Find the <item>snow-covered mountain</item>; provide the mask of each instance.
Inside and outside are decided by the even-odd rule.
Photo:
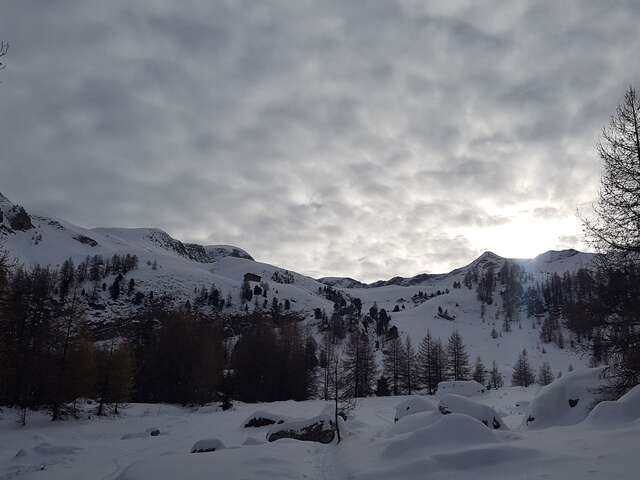
[[[251,255],[239,247],[224,245],[201,245],[181,242],[160,229],[152,228],[100,228],[88,229],[57,219],[29,213],[0,194],[0,249],[5,249],[16,263],[29,266],[37,264],[58,267],[67,259],[71,258],[76,265],[89,257],[99,255],[108,260],[113,254],[124,255],[129,254],[138,256],[140,266],[126,275],[135,280],[138,291],[172,295],[178,301],[193,300],[194,289],[209,288],[213,285],[225,296],[230,295],[236,305],[234,310],[240,310],[239,296],[245,273],[252,273],[274,285],[267,298],[270,302],[275,295],[281,300],[289,299],[293,309],[310,315],[314,307],[330,308],[330,302],[316,295],[322,284],[308,277],[273,266],[255,261]],[[111,302],[105,298],[106,313],[101,309],[98,313],[101,318],[124,313],[123,301]],[[112,279],[106,278],[105,283],[110,284]]]
[[[469,264],[445,274],[437,274],[423,273],[410,277],[395,276],[388,280],[380,280],[367,284],[360,282],[349,277],[322,277],[317,280],[327,285],[344,288],[374,288],[394,285],[401,286],[413,286],[426,284],[441,279],[449,279],[462,275],[475,268],[483,270],[492,266],[496,272],[508,261],[514,262],[524,268],[526,272],[540,278],[552,273],[574,272],[580,268],[592,266],[595,254],[582,252],[572,249],[558,251],[550,250],[531,259],[522,259],[506,258],[489,251],[485,252],[479,257]]]
[[[482,272],[491,266],[497,272],[508,259],[487,251],[468,265],[443,274],[422,274],[409,278],[397,277],[367,285],[352,278],[326,277],[318,280],[268,264],[255,261],[246,251],[238,247],[224,245],[206,246],[180,242],[162,230],[151,228],[101,228],[87,229],[61,220],[29,213],[0,194],[0,247],[19,263],[27,265],[40,264],[58,267],[69,257],[77,264],[90,256],[99,255],[108,258],[114,254],[139,256],[139,267],[126,274],[126,282],[134,278],[137,292],[172,295],[177,302],[193,301],[197,291],[215,286],[224,298],[230,297],[233,304],[224,311],[232,313],[272,303],[275,297],[280,303],[288,300],[292,311],[299,312],[311,323],[315,322],[314,309],[322,309],[330,315],[334,304],[321,291],[328,286],[362,302],[362,311],[367,312],[375,304],[391,313],[392,324],[418,344],[428,328],[435,337],[446,339],[455,328],[461,332],[472,356],[480,355],[487,361],[496,360],[502,368],[508,369],[522,348],[529,349],[531,362],[536,366],[545,360],[565,371],[569,363],[579,364],[584,363],[574,352],[551,345],[541,348],[538,328],[525,318],[509,332],[497,338],[492,338],[492,329],[500,329],[501,301],[497,292],[495,303],[482,308],[474,288],[453,288],[454,282],[461,283],[469,272]],[[527,281],[532,285],[554,273],[573,272],[594,262],[593,254],[566,250],[546,252],[532,259],[511,259],[527,272]],[[108,293],[102,292],[98,310],[89,310],[90,319],[103,321],[121,316],[136,308],[128,298],[110,299]],[[260,295],[244,306],[239,299],[246,274],[251,274],[252,288],[262,283],[268,285],[268,293]],[[446,318],[439,314],[440,309],[447,312]],[[104,282],[109,285],[114,279],[106,278]]]

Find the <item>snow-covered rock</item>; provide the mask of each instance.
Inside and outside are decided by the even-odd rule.
[[[438,383],[436,394],[439,398],[447,394],[454,394],[469,397],[481,394],[485,392],[485,387],[481,384],[473,380],[469,381],[445,381]]]
[[[413,432],[429,426],[441,419],[442,415],[436,410],[431,411],[424,411],[403,417],[391,427],[388,433],[391,436],[400,435]]]
[[[585,421],[593,425],[601,427],[613,427],[640,420],[640,384],[632,389],[616,401],[604,401],[597,404],[589,414]]]
[[[436,422],[411,434],[407,437],[393,441],[383,450],[383,456],[395,458],[409,454],[417,450],[421,451],[440,450],[456,447],[499,442],[499,438],[490,430],[478,420],[467,415],[459,414],[450,414],[442,417]]]
[[[249,416],[243,423],[244,428],[256,427],[260,427],[277,424],[281,424],[285,422],[286,417],[268,412],[264,411],[257,411]]]
[[[475,418],[489,428],[496,429],[506,430],[507,428],[500,416],[494,409],[486,405],[480,404],[460,395],[448,394],[442,397],[439,402],[438,409],[442,415],[457,414],[464,414]]]
[[[524,420],[524,425],[531,429],[547,428],[552,426],[571,425],[583,421],[598,401],[598,389],[604,386],[606,381],[603,377],[604,367],[580,369],[570,373],[542,388],[530,405]]]
[[[199,453],[212,452],[218,450],[224,449],[225,447],[224,443],[220,440],[216,438],[212,438],[208,439],[203,439],[196,442],[193,446],[190,451],[192,453]]]
[[[272,442],[283,438],[287,438],[304,441],[310,441],[322,443],[329,443],[334,440],[335,432],[335,425],[333,419],[328,415],[323,414],[309,419],[286,422],[272,428],[267,435],[267,441]]]
[[[404,417],[415,414],[419,412],[430,411],[436,410],[436,406],[431,401],[424,397],[420,396],[414,396],[399,403],[396,407],[394,422],[397,422]]]

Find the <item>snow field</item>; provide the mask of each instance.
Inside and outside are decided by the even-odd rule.
[[[505,424],[514,430],[492,430],[476,419],[464,413],[441,414],[438,410],[425,410],[407,415],[395,423],[396,407],[420,397],[372,397],[359,400],[341,444],[323,444],[285,439],[265,443],[265,436],[273,426],[245,428],[243,423],[258,410],[278,418],[310,419],[326,412],[327,404],[320,400],[247,405],[238,402],[232,410],[224,412],[214,408],[189,409],[164,405],[131,404],[116,418],[88,418],[52,424],[43,414],[33,413],[26,428],[17,427],[14,410],[4,409],[0,417],[0,479],[57,479],[165,480],[178,478],[192,480],[204,478],[255,479],[307,478],[312,479],[415,479],[428,477],[438,479],[603,478],[636,479],[637,447],[640,437],[640,396],[637,388],[617,402],[607,402],[596,408],[586,420],[573,425],[531,429],[522,426],[524,418],[547,396],[548,387],[512,388],[489,391],[465,400],[499,412]],[[216,451],[194,454],[189,453],[196,442],[215,438],[227,447]],[[583,378],[594,372],[575,371],[575,378]],[[161,434],[153,437],[150,432],[157,429]]]

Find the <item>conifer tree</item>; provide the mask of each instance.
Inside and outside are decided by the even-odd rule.
[[[492,388],[497,389],[502,387],[504,383],[502,375],[498,369],[495,361],[493,361],[491,370],[489,374],[489,381]]]
[[[512,386],[520,386],[527,387],[535,382],[535,376],[531,368],[529,363],[526,348],[520,354],[517,360],[516,364],[513,369],[512,380]]]
[[[463,340],[458,330],[454,330],[449,338],[447,346],[448,368],[448,375],[454,380],[467,380],[469,376],[469,360]]]
[[[352,389],[351,396],[356,397],[363,397],[372,393],[375,384],[376,366],[372,347],[368,337],[364,332],[356,331],[349,336],[345,349],[343,364],[343,370],[347,387]]]
[[[480,356],[478,356],[475,363],[473,373],[473,379],[477,382],[484,385],[487,377],[487,373]]]
[[[428,329],[427,333],[420,343],[416,359],[416,368],[417,378],[420,386],[427,389],[428,394],[432,395],[436,391],[438,382],[436,364],[435,343]]]
[[[400,376],[400,383],[402,391],[406,394],[411,395],[416,388],[416,353],[409,336],[406,336],[403,348],[403,353],[401,357],[402,362]]]
[[[391,391],[393,395],[399,395],[401,391],[401,385],[400,380],[403,362],[403,357],[404,351],[400,337],[394,337],[386,342],[386,345],[384,351],[384,370],[385,374],[390,380]]]
[[[554,376],[549,363],[545,362],[540,366],[536,380],[536,382],[540,385],[544,386],[549,384],[554,381]]]

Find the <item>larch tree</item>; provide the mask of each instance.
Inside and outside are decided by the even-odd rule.
[[[528,361],[528,357],[526,349],[520,353],[516,363],[513,369],[512,380],[512,386],[518,386],[527,387],[531,385],[535,382],[535,376]]]
[[[501,388],[504,384],[503,377],[497,366],[496,362],[493,361],[491,369],[489,373],[489,383],[492,388],[496,389]]]
[[[606,287],[615,288],[614,283],[636,278],[640,256],[640,98],[634,88],[629,86],[621,103],[602,132],[598,150],[602,171],[598,197],[593,207],[594,215],[590,218],[583,217],[583,226],[589,242],[600,253],[599,274],[607,280]],[[600,326],[602,332],[601,339],[608,356],[610,386],[603,392],[615,399],[640,382],[640,296],[633,291],[638,283],[634,280],[626,282],[630,288],[626,295],[607,295],[604,304],[606,312]]]
[[[373,392],[376,376],[376,366],[373,351],[368,335],[365,333],[357,330],[349,335],[344,353],[343,368],[347,385],[352,391],[351,393],[353,397],[364,397],[369,395]]]
[[[479,383],[484,385],[487,378],[487,372],[485,367],[480,356],[479,355],[476,359],[472,376],[475,381]]]
[[[416,370],[416,353],[409,336],[406,336],[403,348],[403,353],[401,357],[402,365],[401,363],[400,379],[400,383],[402,390],[405,394],[411,395],[416,388],[416,383],[417,377]]]
[[[469,358],[461,335],[458,330],[454,330],[449,338],[447,346],[448,366],[448,375],[454,380],[467,380],[469,376]]]
[[[438,382],[435,353],[435,342],[429,330],[427,330],[427,333],[420,343],[416,357],[416,369],[418,382],[420,386],[427,389],[428,394],[432,395],[436,391]]]
[[[398,337],[394,337],[386,342],[384,353],[384,372],[390,382],[391,391],[393,395],[399,395],[401,391],[401,385],[400,380],[403,361],[404,351],[401,339]]]
[[[544,362],[540,367],[537,375],[536,382],[540,385],[544,386],[550,384],[554,379],[554,375],[548,362]]]

